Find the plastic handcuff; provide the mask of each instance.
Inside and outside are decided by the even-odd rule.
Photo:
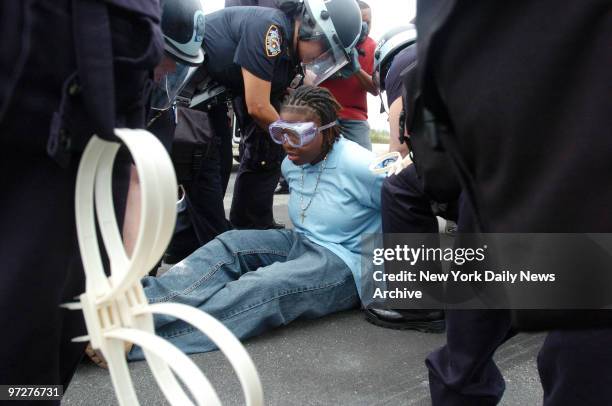
[[[387,176],[393,175],[397,175],[404,169],[409,166],[413,162],[408,155],[404,159],[399,152],[395,151],[383,155],[377,158],[370,164],[369,168],[373,173],[378,174],[382,174],[386,172]]]
[[[78,170],[75,199],[78,240],[86,278],[86,290],[80,297],[80,303],[70,303],[62,306],[74,310],[82,308],[89,336],[74,338],[75,343],[89,341],[94,349],[101,352],[106,359],[114,388],[120,405],[139,405],[126,361],[124,342],[134,343],[142,348],[153,375],[163,394],[172,405],[194,405],[180,384],[186,387],[197,405],[220,405],[220,399],[208,380],[190,358],[169,342],[154,334],[153,314],[164,314],[187,322],[209,337],[225,355],[236,372],[244,392],[247,405],[263,406],[263,392],[259,376],[252,360],[238,339],[222,324],[211,316],[193,307],[177,303],[148,304],[140,280],[158,262],[171,239],[176,219],[176,202],[177,184],[171,160],[160,142],[150,133],[144,130],[116,129],[115,134],[128,148],[138,171],[142,197],[139,231],[133,254],[129,257],[124,248],[116,219],[112,198],[112,167],[120,144],[106,141],[94,135],[86,147]],[[110,261],[111,275],[106,278],[100,254],[94,212],[97,216],[99,228]]]

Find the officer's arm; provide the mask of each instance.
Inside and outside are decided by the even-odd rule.
[[[355,75],[363,89],[375,96],[379,96],[379,91],[377,87],[373,84],[372,76],[362,69],[355,74]]]
[[[391,105],[389,109],[390,137],[389,152],[398,151],[404,158],[408,153],[408,148],[406,144],[401,144],[399,141],[399,134],[400,128],[399,124],[400,117],[403,107],[402,97],[398,97]]]
[[[372,76],[374,65],[374,61],[375,43],[369,39],[369,45],[364,44],[364,48],[362,52],[364,56],[360,59],[360,69],[355,75],[359,82],[362,88],[371,94],[375,96],[379,96],[379,90],[377,86],[375,86],[373,81]]]
[[[134,249],[138,234],[140,219],[141,195],[141,188],[137,171],[135,166],[131,164],[129,186],[125,211],[123,229],[123,240],[126,252],[130,257]]]
[[[242,68],[242,74],[244,83],[245,99],[247,109],[249,114],[262,129],[268,130],[268,126],[273,122],[279,119],[279,115],[270,102],[271,90],[271,82],[266,81],[254,75],[246,69]]]

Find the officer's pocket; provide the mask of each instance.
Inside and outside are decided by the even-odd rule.
[[[144,123],[134,122],[133,115],[139,118],[144,116],[144,107],[148,101],[150,88],[150,73],[161,59],[163,52],[163,39],[160,28],[154,19],[140,10],[130,10],[110,5],[109,12],[112,37],[117,111],[127,113],[127,122],[121,124],[131,127],[139,126]]]

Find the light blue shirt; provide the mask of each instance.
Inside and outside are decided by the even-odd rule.
[[[358,291],[361,295],[361,238],[364,233],[381,233],[380,194],[384,176],[373,174],[368,167],[376,155],[351,141],[341,138],[333,147],[326,160],[313,165],[307,164],[299,166],[287,159],[282,162],[282,172],[290,188],[289,215],[296,231],[303,234],[311,241],[328,249],[341,258],[352,271]],[[309,205],[303,224],[301,218],[302,208]],[[315,192],[315,187],[322,165],[325,165],[318,185]],[[305,175],[302,187],[302,171]]]

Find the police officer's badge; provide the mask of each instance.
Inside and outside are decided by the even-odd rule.
[[[282,51],[281,47],[282,43],[282,37],[279,28],[275,25],[271,25],[268,30],[266,34],[265,43],[266,53],[268,57],[275,57],[279,55]]]

